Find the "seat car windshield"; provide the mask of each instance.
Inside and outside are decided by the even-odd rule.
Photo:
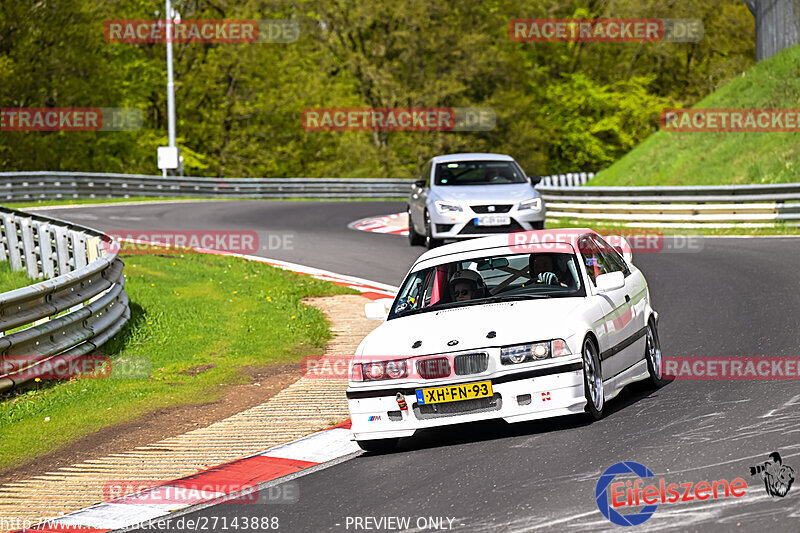
[[[460,186],[522,183],[526,183],[527,179],[519,167],[513,161],[468,161],[462,162],[439,163],[436,167],[434,184],[440,186]]]
[[[394,303],[389,319],[425,311],[495,302],[545,298],[582,296],[586,294],[582,286],[576,255],[567,253],[532,253],[481,257],[444,264],[416,271],[409,276],[403,285]]]

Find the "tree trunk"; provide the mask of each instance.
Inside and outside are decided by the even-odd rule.
[[[756,29],[755,37],[756,47],[756,62],[768,58],[782,50],[798,43],[798,28],[800,20],[800,0],[744,0],[755,19]]]

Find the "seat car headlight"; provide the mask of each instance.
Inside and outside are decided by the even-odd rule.
[[[463,208],[456,204],[445,202],[439,201],[435,201],[436,210],[441,214],[445,214],[451,212],[463,212]]]
[[[541,211],[542,201],[540,197],[537,197],[524,201],[519,204],[518,210],[528,210]]]
[[[556,340],[542,342],[502,347],[501,350],[501,364],[507,365],[540,360],[558,356],[571,355],[571,352],[563,339],[554,339]]]

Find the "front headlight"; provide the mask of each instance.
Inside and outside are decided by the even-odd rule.
[[[541,198],[538,197],[524,201],[519,204],[518,210],[526,210],[531,209],[529,210],[539,211],[541,210],[542,202]]]
[[[392,361],[379,361],[367,363],[358,363],[354,366],[360,367],[360,372],[356,369],[351,369],[351,380],[356,381],[374,381],[388,379],[400,379],[408,376],[408,365],[407,360],[394,360]]]
[[[556,339],[551,341],[511,346],[501,348],[501,364],[506,365],[541,360],[549,358],[567,355],[572,355],[564,339]]]
[[[445,202],[439,201],[435,201],[436,210],[441,214],[445,214],[451,212],[463,212],[462,207],[456,204]]]

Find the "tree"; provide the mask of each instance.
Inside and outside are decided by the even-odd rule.
[[[746,5],[755,18],[756,26],[755,36],[756,62],[768,58],[782,50],[798,43],[798,38],[800,22],[800,0],[745,0]]]

